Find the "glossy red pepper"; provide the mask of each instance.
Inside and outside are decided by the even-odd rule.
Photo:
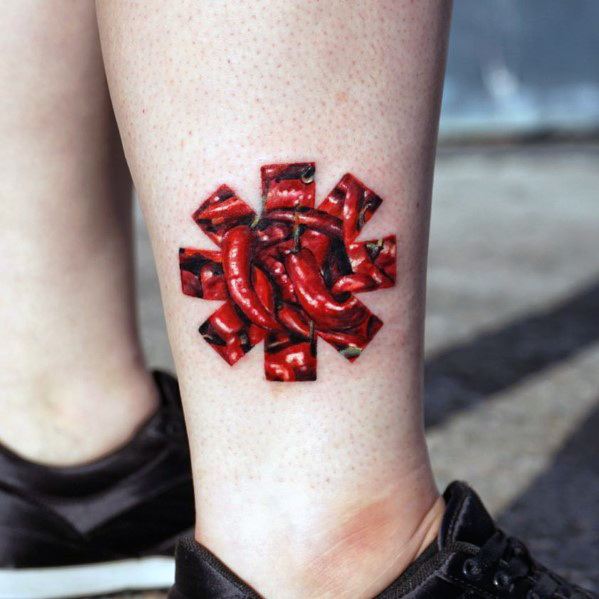
[[[306,248],[312,252],[320,269],[324,266],[331,251],[331,238],[324,233],[316,230],[307,229],[300,235],[300,241],[301,247]]]
[[[353,327],[366,318],[369,312],[365,305],[354,297],[342,302],[337,301],[329,291],[314,256],[309,250],[302,248],[298,252],[287,255],[285,265],[296,292],[299,301],[304,310],[316,324],[318,328],[341,330]]]
[[[274,313],[274,291],[271,283],[268,277],[260,268],[253,266],[252,269],[252,283],[258,297],[263,305],[270,313]]]
[[[265,165],[261,167],[262,193],[265,211],[281,208],[295,208],[301,206],[313,207],[315,198],[315,186],[314,179],[315,167],[314,163],[293,163],[291,164],[277,164]]]
[[[368,275],[378,285],[383,281],[383,275],[379,270],[372,262],[368,249],[367,244],[363,243],[358,243],[356,244],[352,244],[351,249],[348,254],[354,273]]]
[[[354,176],[348,173],[342,177],[333,190],[319,206],[319,210],[343,220],[343,235],[346,243],[353,242],[364,226],[381,204],[383,200]]]
[[[344,275],[337,279],[331,288],[331,292],[336,295],[347,293],[355,293],[363,291],[367,291],[377,287],[377,284],[372,277],[366,274],[357,273],[355,274]]]
[[[322,232],[310,229],[306,229],[300,233],[298,241],[294,239],[290,239],[277,244],[276,248],[280,254],[285,254],[297,251],[298,247],[308,248],[313,253],[321,270],[327,262],[330,256],[332,243],[330,237]]]
[[[335,347],[346,359],[353,361],[357,359],[382,325],[381,321],[372,314],[356,327],[349,331],[330,331],[317,329],[312,331],[308,322],[304,319],[300,310],[288,305],[283,305],[278,312],[278,317],[281,323],[292,333],[309,340],[313,335],[317,335]]]
[[[256,238],[257,236],[261,249],[279,243],[288,239],[291,235],[291,229],[288,224],[282,223],[274,223],[262,228],[255,228]]]
[[[223,299],[228,297],[227,285],[223,275],[223,270],[221,265],[210,264],[206,264],[200,269],[200,278],[202,289],[204,299],[213,300]]]
[[[266,214],[266,218],[275,221],[279,221],[291,223],[298,223],[312,229],[323,232],[331,236],[341,238],[343,233],[342,223],[338,218],[314,209],[306,209],[299,211],[292,209],[280,209],[271,211]]]
[[[206,250],[194,250],[181,248],[179,252],[179,259],[181,275],[182,289],[184,294],[211,300],[223,300],[228,298],[228,292],[221,263],[222,259],[220,251]]]
[[[213,314],[210,320],[216,332],[225,339],[244,329],[244,323],[239,316],[230,302],[226,302],[222,307]]]
[[[263,268],[275,283],[283,301],[292,302],[296,302],[297,300],[293,286],[282,261],[278,258],[279,254],[278,250],[267,249],[258,253],[256,257],[257,264]]]
[[[387,276],[391,286],[395,283],[396,277],[396,246],[397,244],[395,235],[385,237],[377,242],[378,254],[373,257],[373,261],[377,267],[381,269]]]
[[[314,342],[308,341],[297,341],[285,333],[269,333],[265,342],[265,375],[268,380],[284,382],[301,381],[311,381],[316,380],[316,346]]]
[[[229,198],[219,202],[211,204],[195,215],[196,220],[210,220],[216,223],[219,221],[229,220],[245,216],[251,213],[247,204],[235,196]]]
[[[370,313],[360,324],[348,331],[318,331],[318,335],[333,346],[348,360],[353,361],[358,358],[382,326],[382,321],[377,317]]]
[[[253,209],[242,200],[238,198],[233,190],[225,185],[221,185],[214,193],[207,198],[193,214],[193,219],[198,225],[216,244],[221,245],[224,235],[229,229],[242,224],[250,224],[257,218]]]
[[[254,346],[262,341],[266,335],[266,331],[254,325],[250,325],[241,318],[236,309],[234,304],[229,300],[213,313],[200,327],[200,332],[204,338],[231,366],[244,356]]]
[[[229,230],[224,236],[222,244],[223,268],[230,296],[241,310],[251,322],[267,330],[279,330],[281,327],[274,317],[262,303],[252,285],[251,276],[251,255],[253,247],[254,235],[252,229],[246,225],[240,225]]]
[[[301,337],[310,338],[311,334],[310,325],[303,317],[299,309],[288,304],[284,304],[278,309],[277,316],[280,322],[291,332]]]
[[[395,236],[389,236],[379,240],[359,242],[350,244],[347,251],[352,270],[356,274],[368,275],[372,280],[374,284],[373,288],[386,288],[394,285],[396,275],[395,271],[396,259],[396,241]]]

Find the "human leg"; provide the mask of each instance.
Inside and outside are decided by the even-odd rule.
[[[43,3],[17,0],[2,3],[0,74],[2,82],[0,121],[0,195],[2,199],[0,246],[2,277],[0,308],[3,336],[0,351],[0,440],[28,458],[62,465],[89,460],[123,443],[156,408],[156,392],[150,376],[145,370],[135,328],[131,259],[130,182],[107,91],[99,47],[94,2],[69,2],[55,0]]]
[[[300,1],[257,3],[98,3],[103,50],[116,112],[127,155],[150,230],[160,278],[170,338],[183,391],[197,492],[197,538],[267,596],[370,596],[382,588],[410,563],[434,536],[443,509],[431,476],[422,425],[422,338],[426,252],[432,171],[450,3],[418,2],[309,3]],[[230,368],[201,337],[197,330],[218,305],[182,294],[177,253],[178,247],[213,247],[189,217],[220,184],[227,184],[259,212],[259,170],[264,164],[312,162],[316,163],[317,204],[346,172],[352,173],[385,200],[361,238],[377,240],[397,233],[397,284],[363,298],[384,324],[359,358],[350,364],[319,337],[317,382],[275,383],[264,379],[260,346]],[[224,240],[223,251],[258,233],[250,221]],[[259,317],[237,295],[235,309],[244,327]],[[280,258],[288,276],[303,247],[301,242]],[[229,273],[225,288],[210,297],[236,296],[232,265],[222,264]],[[224,340],[204,325],[203,334],[217,346]],[[321,322],[323,328],[339,329],[333,318]],[[280,317],[280,304],[269,306],[263,306]],[[309,185],[310,171],[295,175]],[[189,293],[195,293],[192,266]],[[328,233],[345,237],[332,227]]]

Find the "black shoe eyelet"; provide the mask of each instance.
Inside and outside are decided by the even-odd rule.
[[[467,558],[463,564],[462,570],[464,575],[471,580],[479,580],[482,574],[482,569],[477,561],[473,558]]]
[[[502,590],[508,590],[512,585],[512,580],[510,576],[506,572],[502,570],[498,570],[494,575],[493,582],[494,586]]]

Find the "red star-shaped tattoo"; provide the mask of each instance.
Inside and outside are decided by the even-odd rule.
[[[270,381],[307,381],[316,379],[316,340],[320,337],[337,349],[348,360],[355,361],[384,323],[352,294],[394,286],[396,274],[396,238],[392,235],[377,240],[355,241],[363,228],[383,200],[351,174],[345,174],[320,205],[315,209],[315,163],[267,164],[261,168],[263,210],[259,216],[226,185],[220,186],[193,214],[194,221],[219,246],[219,250],[181,248],[179,254],[183,293],[194,297],[225,302],[199,328],[201,335],[231,366],[261,341],[265,340],[265,376]]]

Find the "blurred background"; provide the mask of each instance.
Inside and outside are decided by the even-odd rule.
[[[445,88],[441,134],[444,139],[467,139],[524,134],[537,136],[563,134],[576,135],[586,138],[599,133],[599,3],[594,0],[455,0],[454,16],[449,60]]]
[[[443,108],[432,217],[427,330],[426,401],[427,434],[440,487],[455,477],[472,481],[504,527],[527,539],[538,558],[578,583],[597,589],[599,584],[599,1],[589,0],[456,0]],[[172,366],[147,236],[138,214],[138,266],[140,315],[147,354],[152,365]]]

